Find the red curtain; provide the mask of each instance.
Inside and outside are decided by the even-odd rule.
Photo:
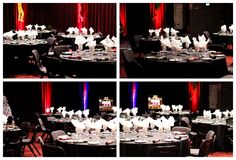
[[[84,27],[84,26],[88,26],[88,21],[87,17],[88,13],[88,4],[86,3],[78,3],[77,6],[77,27],[80,29]]]
[[[199,110],[200,100],[200,82],[189,82],[188,84],[189,102],[189,106],[192,112],[195,112]]]
[[[158,29],[164,27],[164,12],[165,6],[162,2],[161,4],[157,3],[150,3],[150,11],[151,21],[152,19],[151,27],[154,29]]]
[[[27,18],[26,14],[27,16],[27,4],[23,3],[16,3],[15,6],[15,11],[16,17],[15,15],[16,21],[15,19],[16,23],[16,30],[24,30],[25,28],[26,16]]]
[[[96,31],[94,32],[100,32],[104,34],[105,35],[109,34],[112,35],[116,35],[116,4],[114,3],[89,3],[88,6],[88,13],[86,17],[88,22],[87,23],[86,28],[91,27]]]
[[[46,113],[46,109],[50,107],[51,107],[51,103],[52,89],[52,83],[50,82],[43,82],[41,83],[42,97],[42,113]]]
[[[120,6],[120,22],[122,26],[123,32],[123,36],[126,36],[127,34],[127,20],[126,16],[127,18],[126,11],[126,4],[125,3],[121,3]]]

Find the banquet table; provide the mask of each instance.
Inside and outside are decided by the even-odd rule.
[[[215,52],[196,52],[193,50],[182,50],[179,54],[169,51],[154,52],[146,55],[144,57],[140,62],[144,69],[144,73],[146,77],[159,78],[218,78],[226,75],[228,71],[226,62],[226,58],[224,54],[219,53]]]
[[[214,131],[216,136],[216,140],[215,142],[216,146],[220,147],[220,149],[224,149],[225,147],[225,137],[228,125],[227,127],[226,119],[228,118],[216,119],[218,118],[209,119],[205,119],[201,116],[199,116],[194,120],[192,120],[192,131],[198,132],[198,133],[200,132],[206,135],[207,131],[212,130]]]
[[[139,47],[140,51],[142,51],[144,53],[150,53],[152,51],[156,52],[161,51],[161,43],[159,39],[157,38],[153,38],[149,37],[147,38],[141,38],[139,42]]]
[[[213,33],[212,37],[212,41],[215,43],[220,44],[227,44],[225,45],[229,44],[233,44],[233,34],[231,33]]]
[[[4,145],[5,143],[18,141],[18,140],[21,136],[22,131],[18,126],[8,125],[3,125],[3,141]]]
[[[112,152],[116,153],[116,134],[112,134],[112,133],[108,131],[103,132],[99,134],[95,132],[91,133],[87,132],[79,133],[73,133],[69,135],[63,135],[58,137],[56,144],[62,147],[65,151],[68,157],[97,157],[116,156],[109,153]]]
[[[116,75],[116,53],[114,52],[109,52],[98,50],[93,53],[88,50],[85,50],[81,52],[63,52],[60,56],[60,57],[62,61],[62,65],[65,71],[65,74],[73,75],[74,73],[77,77],[82,78],[114,78]]]
[[[44,30],[40,31],[37,31],[38,35],[37,34],[37,39],[48,39],[46,38],[53,36],[51,35],[55,34],[55,31],[51,30]]]
[[[131,132],[127,133],[121,132],[120,135],[120,153],[121,157],[148,157],[152,147],[159,146],[172,145],[176,145],[178,149],[177,157],[178,156],[188,156],[189,154],[189,137],[185,133],[170,131],[172,132],[158,132],[160,131],[153,129],[155,130],[151,130],[147,133],[141,132]]]

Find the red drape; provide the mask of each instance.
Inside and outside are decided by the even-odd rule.
[[[158,29],[162,27],[164,27],[164,11],[165,5],[163,3],[159,4],[155,3],[150,3],[150,15],[152,20],[151,27],[154,29]]]
[[[46,109],[50,107],[51,107],[51,103],[52,87],[52,83],[50,82],[43,82],[41,83],[42,97],[42,112],[45,113],[46,113]]]
[[[120,22],[123,28],[122,27],[123,31],[123,36],[126,36],[127,34],[127,20],[126,16],[127,18],[126,11],[126,4],[125,3],[121,3],[120,6]]]
[[[200,100],[200,82],[189,82],[188,84],[189,102],[189,106],[192,112],[195,112],[199,110]]]
[[[77,6],[77,27],[80,29],[84,27],[84,26],[88,26],[88,21],[87,17],[88,13],[88,4],[86,3],[78,3]]]
[[[16,23],[16,30],[24,30],[25,28],[26,16],[27,18],[26,14],[27,16],[27,4],[23,3],[16,3],[15,10],[16,17],[15,15],[16,21],[15,19]]]

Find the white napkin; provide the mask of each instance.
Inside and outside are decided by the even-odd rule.
[[[61,110],[66,111],[66,107],[65,106],[61,108],[63,109]]]
[[[184,36],[186,37],[180,37],[183,44],[184,43],[185,44],[185,48],[187,48],[188,50],[190,43],[191,45],[191,42],[189,38],[189,36]]]
[[[91,27],[90,26],[89,31],[90,35],[92,35],[94,33],[94,29]]]
[[[123,131],[125,132],[129,132],[130,131],[130,127],[131,129],[133,125],[131,121],[124,121],[123,124]]]
[[[74,110],[72,110],[68,112],[69,116],[69,118],[73,118],[72,117],[74,113]]]
[[[47,26],[43,25],[39,27],[42,29],[40,30],[45,30],[47,28],[45,27]]]
[[[131,112],[135,117],[138,111],[138,108],[133,108],[132,107]]]
[[[230,33],[233,33],[233,24],[230,26],[229,27]]]
[[[5,115],[3,115],[3,124],[7,124],[8,117]]]
[[[27,30],[31,30],[33,25],[29,24],[30,25],[25,26]]]
[[[83,48],[83,43],[84,45],[87,41],[84,37],[79,35],[78,37],[77,35],[74,43],[78,45],[80,51],[81,50],[82,52]]]
[[[87,109],[83,111],[83,116],[84,114],[85,118],[88,118],[89,112],[91,110]]]
[[[63,118],[65,118],[67,113],[64,109],[61,113]]]
[[[85,128],[85,126],[84,122],[80,122],[77,120],[71,120],[71,122],[76,129],[76,133],[82,133]]]
[[[111,132],[114,133],[116,129],[116,122],[112,121],[108,121],[110,122],[107,122],[107,126],[110,130],[111,128]]]
[[[178,109],[181,113],[183,109],[183,105],[178,104],[180,105],[178,105]]]
[[[26,35],[28,35],[28,38],[31,40],[37,39],[36,38],[38,34],[39,33],[35,30],[28,30],[30,31],[26,31]]]
[[[133,123],[133,127],[135,131],[136,130],[138,126],[139,122],[139,117],[135,117],[131,119],[131,122]]]
[[[50,112],[50,108],[46,108],[46,113],[49,113]]]
[[[57,110],[60,114],[62,111],[62,107],[58,107],[60,108],[57,108]]]
[[[50,112],[53,113],[54,109],[54,107],[50,107]]]
[[[104,46],[106,51],[110,51],[113,46],[114,48],[115,44],[109,37],[111,35],[107,35],[107,37],[99,43],[103,44],[103,46]]]
[[[38,31],[39,26],[40,25],[36,24],[34,26],[36,31],[37,29]]]
[[[179,31],[174,29],[175,28],[171,28],[170,30],[171,34],[171,36],[177,36],[177,33],[179,33]]]
[[[80,119],[82,116],[82,112],[83,111],[79,110],[74,113],[74,114],[78,116]]]
[[[83,35],[87,35],[87,29],[84,27],[82,28],[81,29]]]
[[[166,34],[167,37],[169,37],[169,35],[170,29],[168,28],[164,28],[166,29],[163,29]]]
[[[20,31],[16,31],[18,39],[20,39],[24,40],[25,39],[25,35],[26,35],[25,31],[19,30]]]
[[[68,33],[69,31],[69,34],[72,34],[74,30],[74,28],[73,27],[69,27],[67,30]]]
[[[114,36],[111,38],[114,43],[114,46],[117,47],[118,45],[118,41],[116,37]]]
[[[162,48],[162,50],[164,50],[165,52],[166,48],[167,47],[171,48],[171,43],[169,39],[170,38],[166,38],[164,39],[162,35],[160,39],[160,40]]]
[[[233,110],[232,110],[229,112],[231,118],[232,116],[233,118]]]
[[[173,51],[177,52],[181,50],[182,49],[182,45],[181,40],[178,40],[174,38],[176,37],[172,37],[171,40],[171,47]]]
[[[222,25],[221,28],[221,32],[226,33],[227,29],[226,25]]]
[[[223,112],[224,117],[228,118],[230,112],[227,110]]]
[[[174,105],[171,105],[172,110],[175,112],[179,111],[178,110],[178,106]]]
[[[10,31],[5,33],[4,32],[3,37],[8,40],[13,40],[13,36],[17,34],[12,32],[14,31]]]
[[[156,36],[159,37],[160,36],[160,32],[162,28],[160,28],[155,30],[154,31]]]
[[[148,31],[151,37],[153,35],[151,34],[155,32],[155,30],[151,29],[150,29]]]
[[[154,122],[155,126],[157,126],[159,131],[162,131],[163,129],[163,124],[160,118],[158,120],[157,118]]]
[[[204,110],[203,113],[203,117],[206,119],[211,119],[212,117],[211,111],[210,110],[208,111]]]
[[[128,116],[130,116],[130,110],[131,109],[127,108],[125,110],[124,109],[122,113],[124,113]]]
[[[173,116],[171,116],[168,118],[168,122],[170,126],[174,126],[175,120]]]
[[[87,46],[89,47],[90,51],[90,52],[94,52],[95,51],[96,41],[88,41],[86,45]]]

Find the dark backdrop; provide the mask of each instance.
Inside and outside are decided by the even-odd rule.
[[[139,113],[143,113],[148,110],[148,96],[157,95],[163,99],[163,104],[169,105],[174,104],[182,104],[184,107],[184,109],[190,110],[189,105],[188,107],[189,102],[188,91],[188,82],[139,82],[138,84],[137,107],[139,107]],[[202,82],[200,85],[200,103],[199,110],[201,114],[204,109],[209,110],[209,85],[214,84],[218,84],[218,89],[214,92],[218,92],[217,97],[214,97],[218,108],[222,110],[226,110],[227,109],[232,110],[233,106],[233,84],[230,82]],[[131,92],[132,83],[128,82],[122,82],[120,85],[120,104],[123,109],[128,108],[132,108]]]
[[[41,86],[41,82],[4,82],[4,86],[3,93],[7,98],[10,106],[12,110],[13,116],[20,118],[20,121],[32,121],[34,117],[34,113],[37,112],[42,113],[42,103]],[[60,106],[67,106],[67,111],[74,109],[76,112],[78,109],[83,110],[82,96],[83,90],[83,83],[77,82],[52,82],[52,89],[51,106],[57,108]],[[99,97],[103,97],[106,96],[114,99],[114,104],[116,104],[116,83],[108,82],[89,82],[88,103],[88,107],[90,110],[91,116],[99,112]]]

